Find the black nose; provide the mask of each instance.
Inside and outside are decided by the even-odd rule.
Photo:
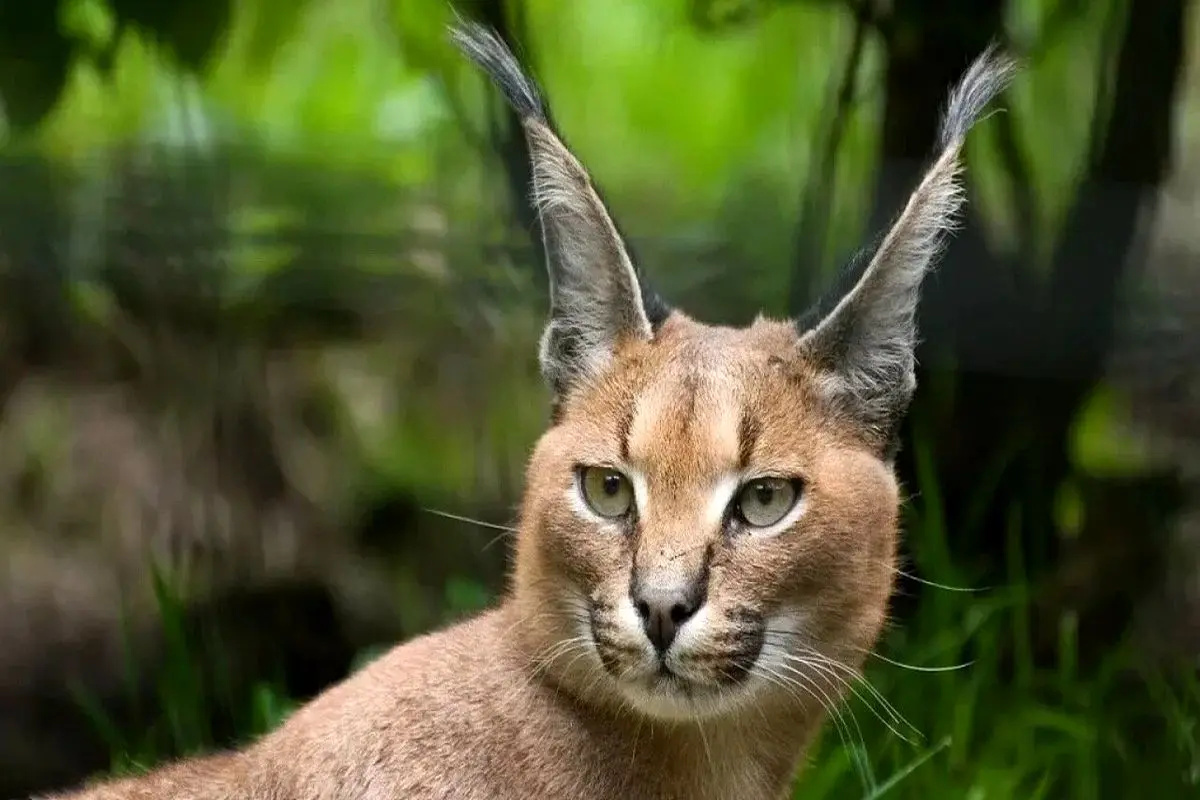
[[[642,621],[644,631],[660,656],[666,653],[676,636],[678,629],[697,612],[702,603],[702,594],[696,591],[676,590],[667,590],[645,587],[635,589],[633,593],[633,601]]]

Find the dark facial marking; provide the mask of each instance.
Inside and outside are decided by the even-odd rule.
[[[732,669],[722,674],[732,682],[736,682],[744,680],[748,677],[762,650],[765,640],[765,636],[761,627],[745,632],[739,640],[739,647],[735,654],[730,660],[730,665]]]
[[[731,651],[728,656],[729,667],[722,671],[722,676],[728,683],[736,683],[746,679],[761,653],[766,638],[763,615],[751,609],[743,607],[730,612],[730,619],[737,624],[729,633],[726,640]]]
[[[683,388],[685,395],[684,402],[680,412],[680,420],[684,432],[689,431],[696,412],[697,396],[699,388],[699,376],[694,368],[686,373],[683,379]]]
[[[761,423],[749,409],[743,409],[739,424],[739,468],[745,470],[750,464],[758,437],[761,435],[762,427]]]
[[[630,435],[632,427],[634,415],[634,404],[631,402],[621,415],[618,420],[617,434],[619,446],[619,453],[622,460],[627,463],[630,457]]]
[[[614,609],[611,604],[597,600],[589,605],[589,622],[593,640],[603,667],[613,675],[618,675],[620,671],[620,656],[625,655],[639,655],[640,651],[635,648],[620,646],[614,643],[606,634],[606,630],[613,625],[612,617]]]

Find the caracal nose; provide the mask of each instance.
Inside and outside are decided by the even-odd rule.
[[[680,627],[698,611],[702,603],[703,597],[701,592],[682,589],[664,589],[652,587],[636,587],[633,593],[634,604],[642,621],[643,629],[660,657],[664,655],[673,642]]]

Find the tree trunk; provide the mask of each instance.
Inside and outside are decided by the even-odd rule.
[[[980,581],[991,586],[1008,579],[1009,513],[1019,504],[1018,544],[1031,580],[1056,568],[1060,556],[1055,521],[1056,493],[1070,469],[1067,450],[1070,427],[1081,402],[1102,374],[1124,266],[1141,252],[1147,199],[1162,181],[1169,159],[1174,92],[1181,64],[1184,0],[1147,0],[1131,13],[1121,40],[1110,116],[1097,129],[1087,175],[1070,213],[1053,260],[1049,286],[1033,291],[1026,257],[1032,242],[1020,242],[1014,255],[991,253],[972,215],[927,286],[921,312],[921,391],[906,433],[910,442],[915,424],[932,440],[952,557],[983,569]],[[947,90],[986,43],[1000,32],[1003,2],[967,4],[898,0],[888,41],[887,92],[882,141],[883,159],[872,222],[874,232],[883,229],[913,186],[931,150]],[[946,355],[955,372],[952,407],[939,406],[927,387]],[[1014,453],[988,497],[977,496],[984,474],[1005,452]],[[1018,154],[1011,146],[1001,153],[1018,188],[1028,186]],[[905,483],[920,492],[912,447],[902,452],[900,467]]]

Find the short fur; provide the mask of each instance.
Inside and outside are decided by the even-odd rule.
[[[501,42],[479,26],[463,24],[452,34],[459,47],[497,82],[521,117],[533,161],[533,196],[542,219],[551,283],[550,317],[539,356],[558,411],[530,457],[511,589],[498,607],[462,624],[405,643],[295,712],[282,726],[243,751],[178,763],[138,778],[98,785],[75,797],[125,799],[453,798],[457,800],[560,798],[766,799],[784,797],[827,711],[874,645],[884,623],[895,570],[899,494],[885,446],[913,391],[914,317],[918,291],[961,202],[959,151],[970,125],[1013,75],[1013,63],[990,49],[970,68],[949,102],[938,156],[891,229],[862,265],[853,287],[811,326],[760,319],[745,329],[706,326],[678,312],[655,312],[614,223],[585,171],[552,129],[533,85]],[[800,499],[770,528],[755,529],[736,513],[740,488],[766,477],[787,479]],[[632,507],[617,519],[600,517],[582,494],[580,470],[589,467],[615,469],[631,486]],[[676,638],[664,649],[651,646],[647,597],[671,611]]]

